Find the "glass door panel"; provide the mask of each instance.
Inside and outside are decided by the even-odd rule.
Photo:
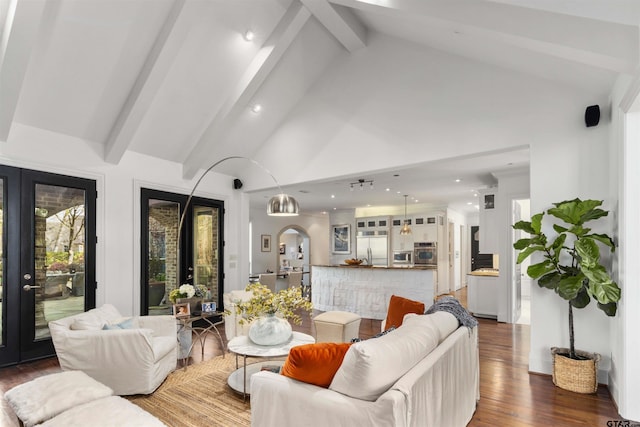
[[[148,202],[148,208],[147,225],[148,229],[147,240],[147,276],[146,281],[148,293],[147,304],[147,314],[171,314],[172,307],[168,297],[170,291],[178,286],[178,279],[177,256],[178,252],[177,237],[177,230],[180,218],[180,203],[150,198]]]
[[[219,220],[218,209],[205,206],[194,206],[193,234],[194,238],[193,256],[194,272],[193,282],[209,300],[218,301],[219,277],[218,265],[219,229]]]
[[[83,189],[37,183],[35,187],[35,205],[33,221],[35,225],[35,248],[34,252],[35,276],[34,294],[35,298],[35,340],[50,338],[48,322],[84,312],[85,276],[86,270],[84,252],[85,244],[85,201],[86,195]]]

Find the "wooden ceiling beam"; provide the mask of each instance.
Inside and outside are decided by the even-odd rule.
[[[104,160],[109,163],[117,164],[128,148],[133,138],[170,68],[171,63],[177,54],[182,44],[174,38],[181,40],[186,37],[188,28],[184,26],[178,29],[176,24],[185,4],[185,0],[175,0],[134,83],[116,120],[111,129],[105,145]],[[167,43],[169,37],[174,37],[173,43]]]
[[[203,132],[183,165],[183,178],[188,179],[193,178],[199,169],[208,167],[212,158],[224,151],[223,143],[225,135],[236,121],[238,117],[248,106],[252,98],[273,70],[310,17],[312,13],[298,2],[293,2],[258,52],[230,95]]]
[[[6,142],[8,138],[16,112],[25,77],[33,50],[37,40],[40,27],[45,24],[47,20],[54,21],[51,17],[56,15],[55,11],[59,7],[59,3],[55,1],[49,2],[22,0],[10,2],[7,8],[3,8],[2,18],[6,18],[1,36],[0,63],[0,141]]]
[[[314,16],[349,52],[353,52],[366,46],[366,29],[349,8],[337,5],[332,5],[326,0],[300,0],[311,12]]]

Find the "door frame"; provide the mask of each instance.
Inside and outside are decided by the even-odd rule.
[[[97,181],[94,179],[4,165],[0,165],[0,168],[8,172],[2,174],[12,181],[5,192],[7,215],[11,215],[5,223],[5,231],[7,238],[7,246],[3,251],[7,258],[7,300],[17,302],[6,306],[7,310],[3,331],[7,331],[7,344],[0,349],[0,366],[25,362],[56,355],[51,338],[34,340],[35,331],[34,312],[34,294],[21,291],[25,284],[34,284],[35,261],[33,252],[35,245],[35,219],[33,215],[35,208],[35,184],[77,188],[85,190],[85,233],[85,276],[84,311],[96,307],[96,265],[97,241],[96,237],[97,223]],[[17,319],[17,324],[9,325],[9,319]],[[31,280],[24,279],[27,273],[31,274]]]
[[[152,198],[174,202],[179,204],[179,215],[182,215],[184,208],[189,196],[175,191],[161,190],[145,187],[140,187],[139,200],[140,223],[139,227],[140,233],[139,257],[140,261],[139,284],[139,300],[138,305],[141,315],[148,315],[148,285],[148,238],[148,220],[149,208],[148,204],[142,201]],[[205,206],[219,209],[218,227],[219,237],[218,269],[219,275],[219,285],[217,306],[223,311],[223,299],[225,275],[224,270],[224,249],[225,245],[224,234],[224,217],[225,213],[224,200],[206,198],[193,196],[187,208],[191,213],[195,206]],[[192,229],[193,216],[187,213],[182,226],[184,231],[180,234],[179,250],[178,283],[185,283],[186,269],[180,268],[188,265],[189,260],[193,258],[193,248],[190,244],[189,233],[183,232]]]
[[[20,327],[9,328],[9,319],[20,319],[20,298],[21,294],[19,285],[10,285],[20,281],[20,211],[21,206],[20,199],[20,169],[10,166],[0,165],[0,178],[5,179],[6,186],[3,185],[3,220],[3,235],[7,237],[0,244],[6,245],[3,248],[3,265],[5,269],[4,273],[3,290],[4,295],[2,301],[4,314],[1,320],[4,337],[0,346],[0,366],[17,363],[20,358]],[[8,304],[7,301],[18,301],[18,303]],[[10,251],[9,248],[18,248],[18,251]],[[15,199],[14,203],[6,203],[11,199]]]

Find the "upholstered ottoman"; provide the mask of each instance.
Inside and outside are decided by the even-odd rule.
[[[81,426],[104,427],[165,427],[167,426],[158,419],[138,406],[119,396],[110,396],[104,398],[92,401],[72,408],[38,425],[38,427],[60,427]]]
[[[113,395],[112,389],[93,379],[83,372],[79,371],[66,371],[43,376],[14,387],[3,395],[25,427],[29,427],[43,422],[69,409],[97,399]]]
[[[317,316],[313,319],[316,332],[316,342],[349,342],[354,338],[358,338],[361,318],[358,314],[341,311],[328,311]]]

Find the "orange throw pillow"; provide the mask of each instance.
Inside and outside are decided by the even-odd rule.
[[[404,316],[409,313],[424,314],[425,310],[425,305],[421,302],[408,299],[398,296],[392,294],[390,301],[385,326],[385,330],[393,326],[397,328],[401,326]]]
[[[292,348],[281,370],[281,374],[299,381],[323,387],[328,388],[335,374],[341,365],[344,357],[351,344],[352,343],[317,343],[298,346]]]

